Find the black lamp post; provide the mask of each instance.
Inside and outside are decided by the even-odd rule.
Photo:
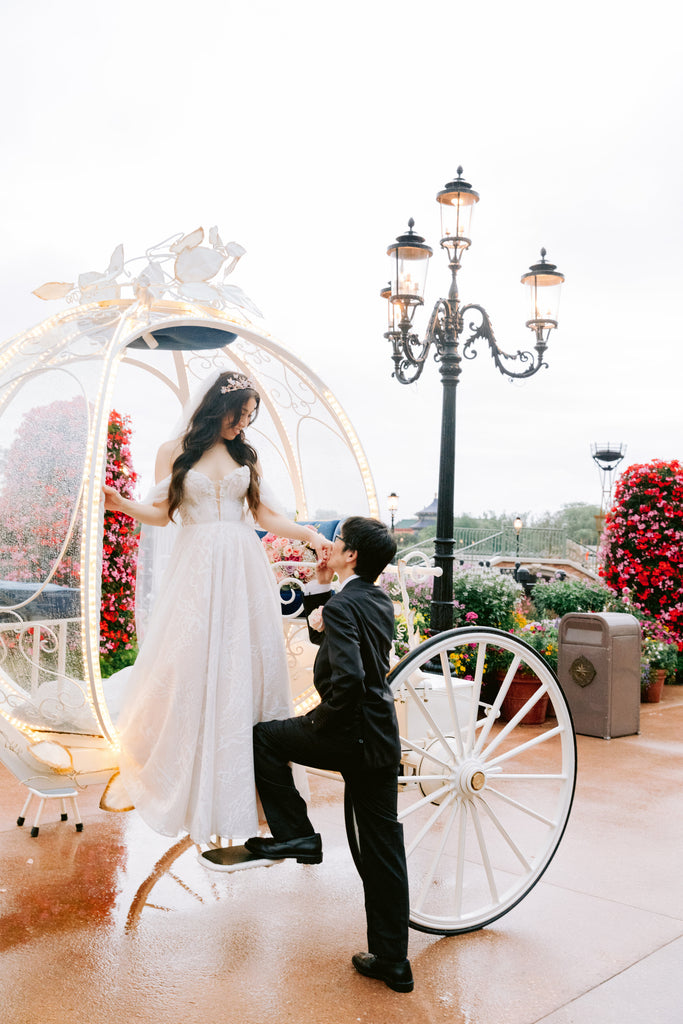
[[[395,492],[391,492],[388,497],[388,508],[391,518],[391,529],[392,535],[394,534],[395,522],[395,516],[398,509],[398,496]]]
[[[520,542],[520,535],[523,524],[521,519],[518,515],[514,520],[513,524],[516,534],[516,557],[517,561],[519,560]]]
[[[453,575],[454,543],[453,533],[456,388],[461,371],[462,356],[472,360],[476,355],[475,343],[480,338],[485,339],[495,363],[502,374],[511,378],[527,378],[546,365],[543,360],[551,329],[557,326],[557,306],[563,275],[545,259],[546,251],[542,248],[540,262],[533,265],[521,278],[531,291],[531,317],[526,324],[535,334],[535,355],[527,350],[506,354],[498,346],[489,317],[483,307],[475,304],[461,305],[458,295],[457,277],[462,253],[470,246],[469,229],[472,212],[480,197],[463,178],[461,166],[456,177],[436,197],[441,209],[441,246],[448,256],[451,279],[448,297],[437,301],[432,312],[424,341],[411,329],[415,308],[422,305],[427,268],[433,250],[413,231],[414,221],[410,218],[407,231],[389,246],[387,252],[391,260],[391,280],[381,294],[388,298],[388,329],[385,336],[392,344],[393,374],[402,385],[412,383],[420,377],[430,349],[433,345],[443,384],[435,563],[443,571],[436,579],[431,610],[431,627],[438,631],[451,628],[453,621]],[[515,360],[521,368],[516,372],[509,368]],[[464,332],[467,336],[460,353],[459,344]]]

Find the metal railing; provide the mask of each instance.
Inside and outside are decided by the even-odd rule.
[[[496,531],[485,528],[469,528],[457,527],[454,531],[456,559],[471,561],[498,556],[516,557],[518,553],[521,558],[568,558],[567,545],[568,541],[566,531],[560,529],[542,528],[525,528],[519,534],[519,545],[515,528],[511,525]],[[419,542],[408,548],[402,549],[399,553],[401,557],[414,550],[419,550],[431,555],[434,550],[434,539],[430,538]]]

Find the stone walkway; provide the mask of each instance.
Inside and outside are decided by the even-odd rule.
[[[667,686],[662,704],[641,706],[641,734],[610,741],[578,736],[579,770],[576,798],[567,831],[554,861],[535,889],[511,912],[483,931],[449,939],[411,931],[411,956],[416,983],[412,994],[398,994],[353,972],[350,955],[365,948],[361,888],[346,845],[340,783],[313,778],[313,820],[323,835],[326,859],[317,867],[287,862],[227,876],[207,873],[196,861],[196,848],[155,835],[134,814],[110,815],[98,808],[100,792],[90,788],[79,801],[85,830],[45,818],[37,838],[15,825],[25,790],[0,767],[0,1021],[4,1024],[202,1024],[216,1021],[237,1024],[398,1024],[680,1024],[683,1020],[683,870],[683,688]]]

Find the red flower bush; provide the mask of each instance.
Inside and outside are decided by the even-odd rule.
[[[663,634],[683,645],[683,466],[677,461],[668,462],[654,461],[648,464],[631,466],[621,476],[616,486],[614,506],[607,516],[602,543],[603,565],[600,572],[609,588],[627,596],[633,606],[660,622]]]
[[[103,674],[108,674],[133,660],[137,647],[135,628],[135,589],[139,530],[134,520],[120,513],[105,512],[103,543],[100,625],[100,657]],[[137,474],[133,471],[130,449],[130,416],[120,416],[114,409],[109,418],[107,449],[106,482],[128,497],[133,498]]]

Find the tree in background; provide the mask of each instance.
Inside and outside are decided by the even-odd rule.
[[[135,630],[135,587],[139,530],[134,520],[120,513],[105,512],[103,542],[100,629],[100,657],[102,672],[105,676],[133,662],[137,652],[137,640]],[[130,447],[131,429],[129,416],[121,416],[113,409],[109,418],[107,448],[106,483],[114,487],[126,497],[133,498],[137,474],[133,471]]]
[[[562,505],[559,511],[552,513],[547,513],[541,517],[536,517],[528,525],[537,528],[564,529],[569,539],[585,546],[593,546],[598,544],[598,538],[595,517],[600,511],[599,505],[573,502]]]
[[[81,488],[87,440],[87,407],[83,398],[75,397],[32,408],[23,415],[11,444],[2,454],[0,466],[0,578],[13,581],[39,583],[44,581],[55,566],[67,536]],[[78,587],[80,579],[80,523],[77,519],[64,552],[51,579],[52,583],[69,587]]]
[[[616,485],[614,506],[607,516],[601,545],[603,564],[601,574],[610,588],[618,593],[627,592],[632,606],[653,616],[681,646],[683,642],[683,468],[678,461],[666,462],[656,460],[647,464],[630,466],[623,472]]]

